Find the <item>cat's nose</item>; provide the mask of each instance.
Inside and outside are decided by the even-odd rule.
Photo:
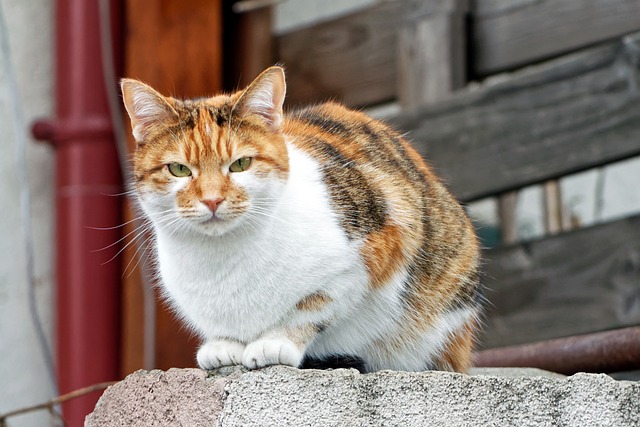
[[[211,212],[215,214],[215,213],[219,206],[224,200],[223,198],[219,198],[215,199],[209,199],[201,200],[201,202],[207,206],[209,208]]]

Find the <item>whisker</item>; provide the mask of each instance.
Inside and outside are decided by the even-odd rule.
[[[123,277],[128,278],[135,271],[139,264],[142,258],[146,253],[148,248],[147,243],[154,237],[151,233],[143,242],[137,245],[137,248],[127,265],[123,271]],[[136,263],[128,274],[127,273],[129,267],[134,259],[136,259]],[[142,254],[138,258],[138,252],[144,247]]]
[[[128,238],[128,237],[137,232],[137,234],[128,242],[112,257],[109,260],[102,264],[103,265],[107,264],[115,259],[119,255],[128,247],[146,233],[151,231],[152,224],[148,222],[144,222],[137,227],[117,241],[103,248],[96,250],[91,252],[96,252],[104,250],[113,246]],[[156,219],[156,223],[161,223],[174,217],[168,215],[157,220]]]
[[[144,216],[139,216],[141,217],[137,217],[125,222],[122,224],[116,226],[108,227],[99,227],[85,226],[85,228],[89,229],[102,231],[111,230],[123,227],[133,222],[140,220],[144,218]]]
[[[114,256],[101,265],[104,265],[112,261],[131,245],[135,242],[140,239],[141,236],[145,236],[147,232],[151,232],[151,235],[153,235],[150,224],[142,224],[147,227],[142,229],[139,233],[123,246]],[[165,221],[179,221],[181,218],[175,218],[167,216],[160,219],[158,223]],[[142,226],[135,229],[134,231],[139,230]],[[145,239],[144,243],[148,239]],[[131,234],[130,232],[127,236]]]
[[[99,193],[101,196],[112,197],[128,196],[132,196],[136,194],[136,190],[130,190],[128,191],[127,191],[119,193],[112,193],[114,194],[106,193]]]
[[[128,233],[126,234],[115,242],[112,243],[102,248],[98,249],[92,250],[93,253],[103,251],[116,245],[126,239],[127,237],[136,232],[142,228],[148,226],[148,224],[146,223],[142,223],[142,224],[138,226]]]
[[[94,230],[103,231],[111,230],[123,227],[133,222],[146,219],[147,215],[143,214],[121,224],[116,226],[106,227],[102,227],[84,226],[85,228]],[[156,213],[150,215],[162,215],[173,211],[173,209],[170,209]],[[105,248],[99,250],[103,250],[109,247],[105,247]]]
[[[138,234],[134,237],[128,242],[114,255],[107,261],[101,264],[101,265],[105,265],[109,263],[119,256],[123,251],[137,240],[142,236],[145,236],[144,231],[148,230],[144,230]]]

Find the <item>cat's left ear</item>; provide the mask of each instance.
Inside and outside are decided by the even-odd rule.
[[[273,66],[262,72],[244,91],[236,103],[234,108],[234,112],[238,112],[242,115],[252,114],[260,116],[268,127],[273,130],[279,130],[283,123],[283,106],[286,90],[285,74],[283,68],[277,66]]]

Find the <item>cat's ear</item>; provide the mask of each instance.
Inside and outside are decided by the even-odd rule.
[[[172,121],[178,119],[178,114],[165,98],[151,87],[137,80],[125,78],[121,80],[121,88],[125,107],[130,118],[134,138],[139,143],[144,143],[150,131],[154,125],[161,124],[166,124],[167,121]]]
[[[273,66],[264,71],[247,87],[238,100],[234,108],[234,113],[238,112],[242,115],[253,114],[262,117],[266,125],[273,130],[279,130],[283,122],[283,106],[286,90],[286,86],[284,70],[278,66]]]

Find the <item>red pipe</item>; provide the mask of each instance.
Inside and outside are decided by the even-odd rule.
[[[479,352],[476,356],[475,365],[479,367],[534,367],[567,375],[571,375],[578,372],[611,373],[640,369],[640,327],[628,327],[620,329],[555,339],[527,344],[491,349]]]
[[[35,123],[32,132],[37,139],[50,140],[56,148],[56,276],[57,286],[56,359],[59,393],[66,393],[95,383],[117,379],[119,375],[120,266],[118,260],[106,262],[117,253],[117,244],[99,252],[122,237],[119,229],[100,231],[93,227],[112,227],[121,223],[121,197],[116,195],[122,193],[122,181],[105,88],[101,55],[99,0],[58,0],[56,4],[56,118]],[[92,411],[99,395],[95,394],[63,404],[63,416],[70,426],[82,426],[86,415]],[[118,28],[119,3],[111,0],[112,28]]]

